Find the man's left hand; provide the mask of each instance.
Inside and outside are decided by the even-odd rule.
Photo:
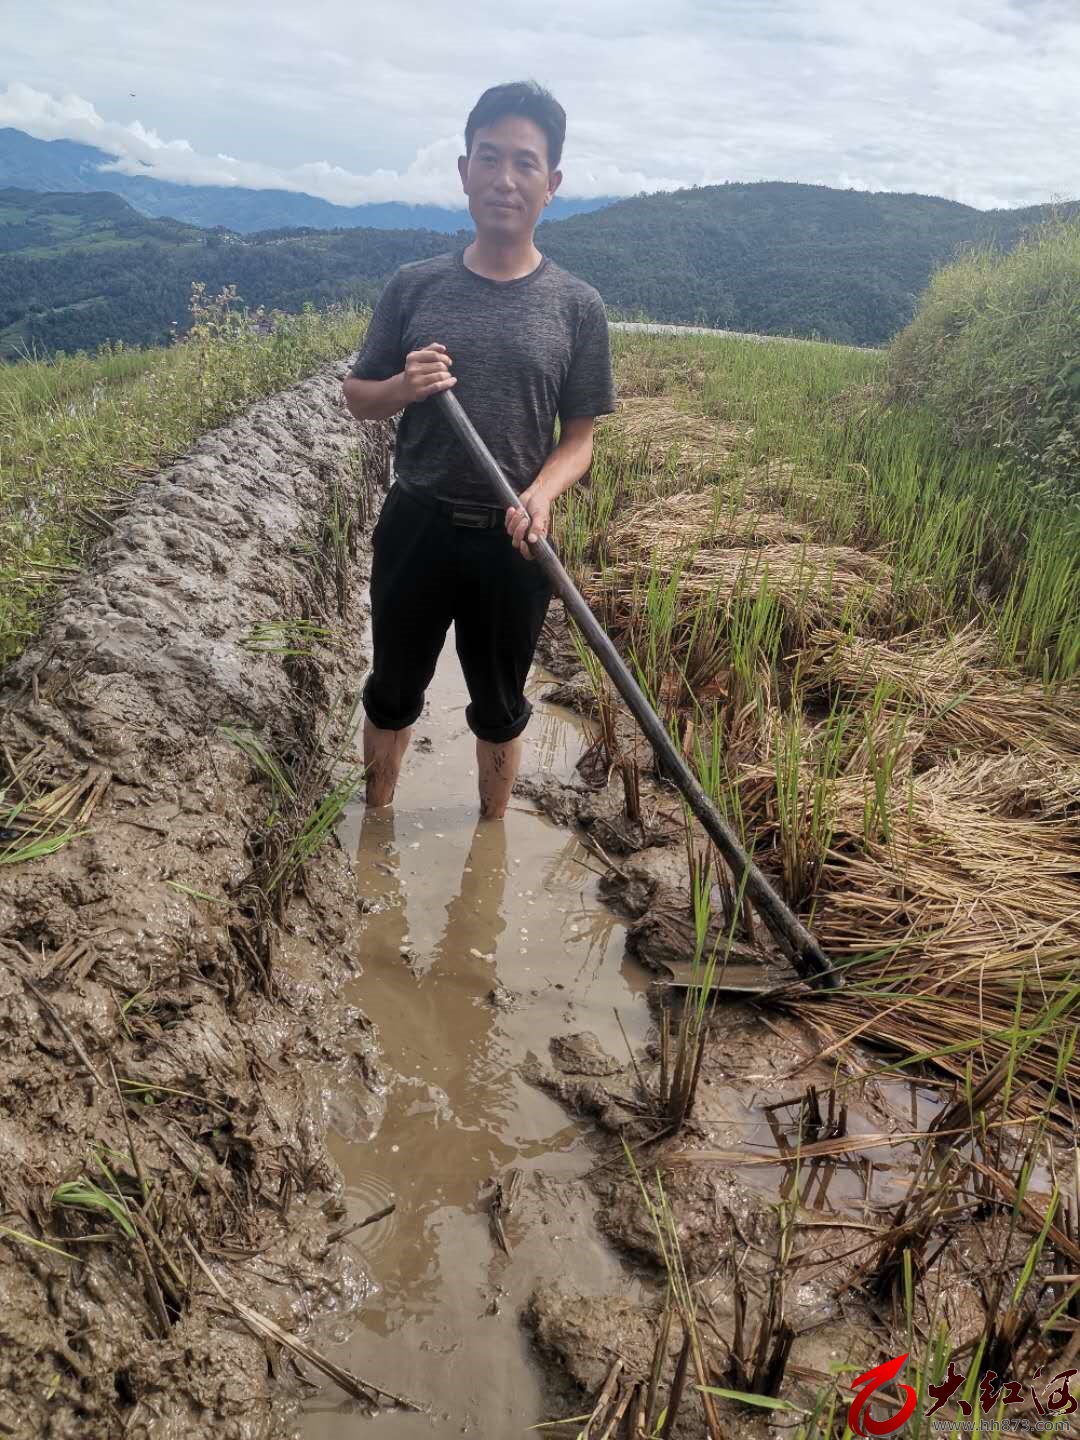
[[[551,502],[538,484],[535,483],[519,495],[520,506],[508,508],[506,516],[506,530],[514,545],[526,559],[532,559],[529,546],[548,535]]]

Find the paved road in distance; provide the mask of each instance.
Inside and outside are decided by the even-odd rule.
[[[690,335],[713,336],[739,339],[760,343],[774,342],[795,344],[836,343],[827,341],[814,341],[801,337],[776,336],[701,327],[648,322],[631,322],[609,321],[609,329],[627,332],[651,334]],[[872,351],[879,347],[843,345],[839,348],[845,348]]]

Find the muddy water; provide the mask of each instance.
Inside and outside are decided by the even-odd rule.
[[[516,799],[505,821],[478,824],[474,743],[463,718],[467,697],[451,643],[447,644],[391,810],[367,814],[361,804],[348,815],[341,837],[356,857],[356,881],[367,912],[362,919],[364,975],[343,998],[362,1007],[378,1026],[389,1083],[381,1116],[343,1089],[329,1098],[335,1133],[329,1143],[348,1185],[349,1224],[395,1201],[395,1214],[358,1232],[353,1240],[379,1285],[348,1342],[332,1351],[337,1360],[379,1384],[432,1404],[429,1416],[381,1416],[378,1430],[396,1437],[443,1435],[518,1436],[544,1417],[540,1380],[517,1315],[537,1281],[570,1276],[583,1290],[637,1292],[637,1282],[594,1231],[590,1194],[581,1177],[592,1161],[584,1126],[569,1121],[565,1109],[521,1079],[517,1069],[531,1052],[547,1064],[550,1037],[591,1030],[611,1056],[626,1060],[614,1007],[633,1046],[647,1035],[646,974],[624,955],[624,925],[596,900],[597,873],[588,852],[570,835]],[[547,679],[536,674],[524,767],[568,777],[583,745],[575,717],[536,700]],[[305,1440],[360,1434],[367,1423],[326,1389],[309,1401],[301,1430]],[[507,1257],[494,1236],[486,1202],[488,1181],[514,1167],[524,1172],[520,1193],[505,1226],[512,1254]]]

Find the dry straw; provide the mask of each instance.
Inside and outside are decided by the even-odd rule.
[[[629,447],[644,447],[652,461],[663,462],[671,458],[682,468],[715,466],[734,452],[744,441],[745,430],[733,425],[725,425],[701,415],[678,409],[668,395],[634,397],[621,400],[617,414],[605,424]]]
[[[764,586],[779,601],[788,623],[802,627],[837,620],[856,609],[868,617],[888,607],[889,570],[882,562],[855,549],[807,544],[766,544],[751,548],[712,548],[706,543],[688,558],[678,580],[679,599],[689,611],[705,597],[719,606],[738,599],[752,597]],[[645,556],[611,564],[585,585],[587,599],[604,596],[608,604],[629,614],[640,605],[640,595],[651,570]],[[668,560],[658,533],[657,565]]]
[[[952,634],[938,626],[926,627],[909,635],[883,640],[829,627],[820,629],[806,644],[805,672],[814,682],[841,687],[852,700],[867,700],[883,679],[891,682],[892,704],[914,706],[925,719],[928,742],[983,751],[1034,750],[1053,764],[1055,757],[1080,756],[1080,687],[1073,684],[1058,687],[1052,692],[1037,682],[1023,680],[993,663],[993,636],[974,622]]]
[[[749,438],[720,475],[703,466],[734,435],[705,416],[687,417],[663,396],[632,401],[612,423],[624,443],[643,443],[660,465],[678,437],[700,468],[681,488],[637,504],[649,487],[615,499],[582,588],[641,666],[681,734],[715,732],[709,780],[756,844],[759,860],[788,880],[798,870],[811,924],[836,963],[855,966],[840,998],[790,997],[832,1053],[854,1039],[877,1041],[912,1062],[929,1060],[967,1084],[1008,1058],[1017,1071],[1008,1099],[1013,1114],[1034,1114],[1050,1102],[1063,1125],[1072,1102],[1067,1079],[1057,1085],[1062,1040],[1072,1026],[1080,964],[1080,685],[1039,683],[1006,664],[994,624],[955,613],[906,562],[902,596],[894,586],[895,545],[878,553],[828,541],[827,510],[815,509],[804,462],[753,454]],[[739,645],[739,617],[744,611],[762,622],[752,643]],[[709,639],[710,667],[691,664],[690,639]],[[766,622],[767,598],[783,616],[779,641]],[[855,535],[844,513],[835,534]]]

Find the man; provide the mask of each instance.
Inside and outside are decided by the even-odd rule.
[[[484,92],[468,118],[459,172],[477,233],[465,250],[404,266],[387,282],[344,390],[347,407],[359,419],[381,419],[403,412],[397,430],[393,483],[374,531],[371,588],[374,663],[363,693],[368,805],[391,803],[404,754],[451,621],[471,701],[465,717],[476,738],[481,816],[499,819],[508,805],[531,709],[523,690],[552,592],[528,547],[548,532],[552,502],[589,470],[595,417],[615,408],[606,318],[600,294],[541,255],[534,245],[534,228],[560,183],[566,112],[548,92],[532,82],[496,86]],[[520,497],[519,507],[501,508],[433,398],[451,387]]]

